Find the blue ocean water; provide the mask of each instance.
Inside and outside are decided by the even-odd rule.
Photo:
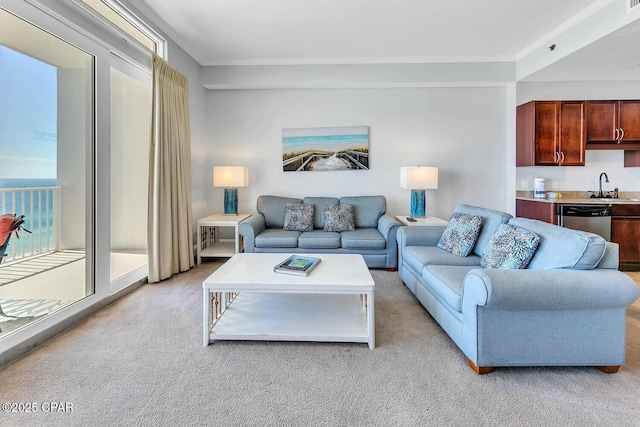
[[[47,243],[53,236],[53,206],[54,194],[52,190],[30,190],[36,188],[56,186],[56,179],[30,178],[0,178],[0,214],[8,213],[25,216],[23,226],[33,233],[19,232],[19,239],[12,235],[7,252],[9,256],[13,253],[31,252],[31,242],[33,241],[33,251],[37,252],[46,247]],[[3,191],[10,189],[14,191]]]
[[[350,134],[346,135],[320,135],[282,137],[283,147],[288,148],[301,145],[310,146],[320,146],[330,144],[345,144],[368,143],[368,134]]]
[[[0,189],[13,188],[22,188],[45,187],[51,187],[56,185],[57,180],[54,178],[0,178]]]

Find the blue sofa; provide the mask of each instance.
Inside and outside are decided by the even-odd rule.
[[[482,217],[482,225],[475,245],[468,256],[459,256],[439,248],[437,244],[446,227],[400,227],[398,234],[399,255],[398,270],[401,279],[466,356],[470,366],[479,374],[490,372],[495,367],[522,366],[595,366],[607,373],[614,373],[624,364],[626,307],[640,297],[640,290],[631,278],[618,270],[618,246],[596,235],[524,218],[515,218],[504,212],[460,204],[454,211]],[[539,237],[539,246],[525,269],[482,268],[480,264],[484,249],[499,225],[504,223],[532,231]]]
[[[257,212],[239,225],[239,233],[243,239],[245,252],[251,253],[272,252],[293,253],[354,253],[361,254],[369,268],[385,268],[391,270],[397,270],[397,230],[401,224],[386,213],[386,197],[377,195],[371,196],[358,196],[337,198],[331,197],[307,197],[303,199],[266,195],[261,195],[257,201]],[[324,231],[325,220],[324,211],[328,205],[352,205],[355,230],[338,232],[332,231]],[[313,231],[300,231],[284,230],[286,207],[289,203],[312,205],[314,209],[313,218]]]

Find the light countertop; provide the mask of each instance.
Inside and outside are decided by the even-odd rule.
[[[573,191],[561,192],[562,195],[560,199],[536,198],[533,197],[533,192],[527,191],[518,191],[516,195],[516,200],[522,200],[537,201],[543,203],[570,204],[591,204],[595,205],[624,204],[640,204],[640,193],[636,192],[620,192],[620,198],[589,198],[591,192],[581,192]]]

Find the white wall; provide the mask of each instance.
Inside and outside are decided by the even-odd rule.
[[[439,189],[427,191],[427,214],[448,218],[457,203],[470,203],[503,210],[507,208],[506,133],[506,87],[429,88],[383,89],[216,90],[208,91],[208,170],[198,179],[208,187],[209,212],[222,212],[223,190],[211,186],[211,166],[230,164],[249,166],[251,186],[239,189],[239,211],[254,213],[257,196],[264,194],[298,197],[311,196],[341,196],[367,194],[386,195],[389,214],[408,214],[410,191],[400,188],[399,173],[401,166],[421,165],[440,167]],[[370,171],[283,172],[281,162],[282,151],[281,132],[283,128],[342,126],[369,126],[370,148]]]
[[[87,70],[80,70],[58,69],[58,106],[57,157],[57,185],[62,187],[60,212],[61,216],[60,243],[61,249],[82,250],[87,247],[86,231],[86,208],[88,199],[87,194],[87,171],[90,167],[87,149],[91,136],[87,135],[87,110],[91,105],[90,96],[87,92]]]
[[[529,182],[532,186],[532,179],[536,177],[542,177],[546,178],[547,189],[551,189],[553,181],[557,181],[558,189],[568,191],[589,191],[598,190],[598,178],[601,172],[606,172],[611,183],[603,183],[603,190],[612,190],[617,187],[622,191],[629,191],[636,192],[640,191],[640,167],[632,167],[624,168],[623,150],[586,150],[585,167],[522,167],[516,168],[516,189],[524,190],[524,182]],[[602,99],[640,99],[640,86],[637,82],[617,81],[615,82],[522,82],[517,84],[517,105],[522,104],[531,100],[579,100]]]

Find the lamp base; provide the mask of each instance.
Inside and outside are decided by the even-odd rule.
[[[237,188],[224,188],[224,215],[237,215],[238,211],[238,207]]]
[[[411,190],[411,217],[425,217],[425,190]]]

